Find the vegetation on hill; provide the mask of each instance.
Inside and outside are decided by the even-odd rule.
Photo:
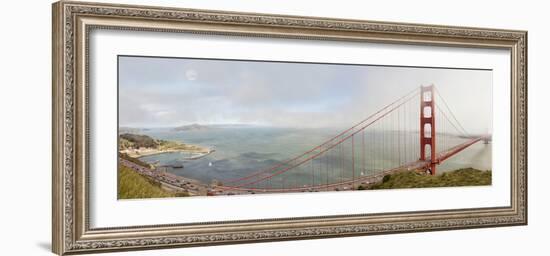
[[[207,148],[195,145],[186,144],[174,141],[158,140],[146,135],[126,133],[119,136],[119,144],[120,150],[123,150],[131,148],[135,149],[144,148],[149,148],[163,151],[164,150],[178,150],[198,152],[207,152],[210,150]]]
[[[156,140],[146,135],[132,134],[130,133],[120,134],[120,144],[121,148],[127,148],[129,147],[138,148],[142,147],[147,148],[153,148],[158,146],[159,144],[160,143]]]
[[[118,199],[128,199],[151,198],[171,197],[175,195],[171,193],[162,189],[160,183],[154,181],[146,177],[123,165],[119,165],[118,172]]]
[[[446,187],[461,186],[468,186],[491,185],[492,175],[491,170],[483,171],[471,168],[465,168],[447,172],[434,176],[416,173],[415,171],[402,172],[389,175],[386,175],[381,183],[373,185],[370,189],[383,189],[406,188]]]
[[[188,194],[184,192],[171,192],[163,189],[159,182],[147,177],[140,174],[130,168],[123,165],[119,165],[118,172],[118,199],[133,199],[154,198],[175,197],[179,197],[188,196]]]

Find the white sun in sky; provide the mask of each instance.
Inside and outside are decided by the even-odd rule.
[[[196,70],[192,69],[187,69],[185,72],[185,76],[187,80],[192,81],[196,80],[198,78],[198,74]]]

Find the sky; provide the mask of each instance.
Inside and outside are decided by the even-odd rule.
[[[246,124],[285,127],[314,128],[333,127],[348,127],[421,85],[435,85],[459,121],[469,133],[491,133],[492,107],[492,70],[477,70],[407,67],[299,63],[277,62],[170,58],[119,56],[119,127],[171,127],[196,123],[205,125],[214,124]]]

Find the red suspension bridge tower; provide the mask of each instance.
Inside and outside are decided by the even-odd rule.
[[[436,151],[436,145],[435,116],[434,85],[424,87],[424,86],[421,87],[420,100],[420,154],[420,160],[423,161],[430,160],[430,163],[428,169],[431,175],[435,175],[436,171],[436,166],[438,163]],[[426,157],[427,149],[429,147],[429,158]]]

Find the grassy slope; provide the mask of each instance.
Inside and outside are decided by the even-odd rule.
[[[143,176],[131,169],[122,165],[119,165],[118,172],[118,199],[129,199],[150,198],[173,197],[177,194],[166,191],[161,188],[159,183],[152,180],[144,176]]]
[[[443,173],[435,176],[417,174],[414,171],[398,173],[385,176],[382,183],[372,186],[372,189],[412,188],[431,187],[473,186],[484,185],[491,185],[491,171],[482,171],[471,168],[467,168]]]

